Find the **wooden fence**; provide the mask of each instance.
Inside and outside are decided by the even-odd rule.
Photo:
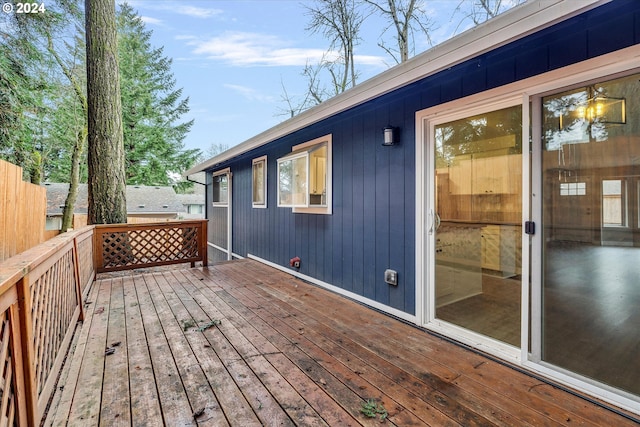
[[[116,270],[174,263],[202,261],[203,265],[207,265],[206,220],[129,226],[125,225],[91,226],[65,233],[0,263],[0,426],[38,426],[43,418],[48,403],[52,395],[78,321],[83,319],[83,303],[97,272],[95,261],[101,258],[109,241],[104,236],[126,236],[129,252],[136,257],[137,263],[117,266],[110,270]],[[136,237],[136,233],[145,236],[141,241]],[[163,254],[154,255],[159,249]],[[146,259],[146,264],[139,263]]]
[[[46,188],[22,181],[22,168],[0,159],[0,261],[8,258],[24,251],[45,241],[47,236],[45,232],[46,218]]]

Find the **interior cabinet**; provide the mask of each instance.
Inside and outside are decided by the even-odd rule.
[[[480,195],[503,194],[518,194],[521,190],[521,155],[503,155],[498,156],[463,159],[457,159],[455,163],[449,167],[449,190],[451,195]]]
[[[507,225],[487,225],[482,228],[481,236],[482,238],[482,268],[498,272],[504,277],[509,277],[520,273],[520,253],[518,241],[520,237],[519,226]]]

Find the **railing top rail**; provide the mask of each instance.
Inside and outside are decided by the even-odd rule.
[[[12,257],[0,262],[0,295],[17,282],[51,257],[62,248],[77,238],[82,238],[86,234],[88,238],[92,235],[94,226],[87,226],[80,229],[61,234],[49,240]]]
[[[116,224],[103,224],[95,225],[96,230],[100,231],[107,228],[110,231],[125,231],[129,230],[152,229],[177,228],[187,227],[197,225],[204,223],[209,221],[205,219],[200,220],[178,220],[154,222],[136,223],[130,224],[126,223]]]

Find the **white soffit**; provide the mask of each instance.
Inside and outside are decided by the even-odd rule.
[[[188,170],[184,175],[188,176],[207,169],[324,119],[433,74],[550,26],[608,2],[612,0],[529,0],[528,2],[513,8],[494,18],[444,42],[344,92],[235,146],[224,152]]]

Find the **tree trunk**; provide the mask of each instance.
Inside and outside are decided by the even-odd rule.
[[[86,26],[86,50],[88,121],[88,224],[122,223],[126,222],[125,170],[121,102],[118,63],[117,37],[114,0],[85,0]]]
[[[76,202],[80,178],[80,163],[87,133],[87,129],[83,128],[78,134],[72,155],[71,163],[70,184],[68,193],[66,198],[63,212],[61,232],[65,233],[68,229],[73,227],[73,223],[74,207]]]

